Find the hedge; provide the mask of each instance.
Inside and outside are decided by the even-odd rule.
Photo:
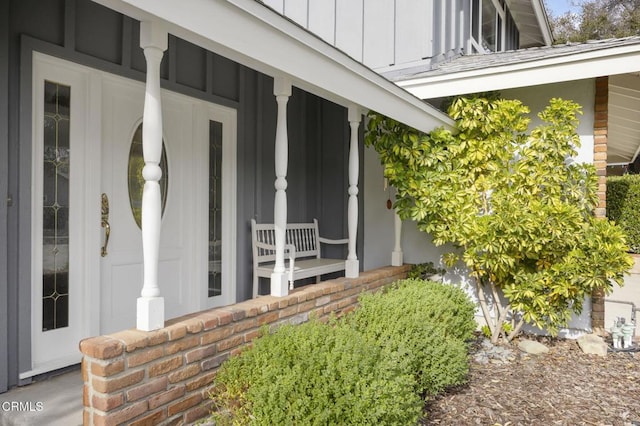
[[[390,425],[417,424],[423,413],[423,401],[447,388],[465,382],[468,369],[467,340],[475,329],[474,306],[461,289],[445,284],[410,279],[396,283],[390,289],[374,294],[363,294],[360,298],[360,306],[354,313],[326,324],[315,320],[299,325],[285,325],[256,339],[252,347],[223,363],[216,377],[211,396],[214,408],[212,419],[216,425],[272,425],[323,425],[327,424]]]
[[[623,176],[614,176],[607,178],[607,217],[618,224],[623,230],[627,238],[627,243],[632,253],[640,253],[640,175],[625,175]]]

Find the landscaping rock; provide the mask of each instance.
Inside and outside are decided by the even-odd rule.
[[[608,346],[604,340],[599,336],[595,334],[590,334],[579,337],[577,341],[580,348],[586,354],[594,354],[602,356],[606,356],[608,351]]]
[[[538,355],[543,354],[549,352],[549,348],[543,344],[536,341],[530,340],[524,339],[526,340],[521,340],[518,344],[518,348],[522,351],[529,354],[534,355]]]
[[[494,345],[487,339],[483,339],[474,352],[473,357],[474,361],[479,364],[508,364],[516,360],[516,356],[512,350],[498,345]]]

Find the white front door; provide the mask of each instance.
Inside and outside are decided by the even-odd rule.
[[[104,201],[104,215],[101,210],[101,223],[104,219],[101,254],[101,334],[136,327],[136,302],[143,280],[143,264],[140,219],[143,180],[141,174],[144,163],[142,156],[142,119],[144,104],[144,84],[119,78],[104,78],[102,94],[103,106],[101,164],[102,173],[101,188],[101,209]],[[168,319],[188,312],[192,307],[193,258],[192,235],[194,193],[188,188],[191,183],[189,161],[193,158],[194,134],[194,107],[188,98],[164,94],[163,99],[164,143],[162,191],[163,195],[162,235],[160,243],[159,272],[161,293],[165,298],[165,311]]]
[[[93,70],[40,54],[34,54],[33,130],[34,134],[33,171],[32,370],[20,375],[26,377],[79,361],[78,341],[90,335],[105,334],[134,327],[136,322],[136,300],[142,288],[143,255],[139,222],[142,180],[141,126],[144,103],[144,84]],[[163,90],[163,209],[159,264],[159,286],[165,301],[165,315],[168,319],[205,308],[233,303],[235,299],[235,111]]]

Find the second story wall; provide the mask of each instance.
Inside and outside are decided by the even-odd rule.
[[[446,24],[459,20],[461,15],[454,12],[464,0],[447,1],[445,6],[436,0],[264,0],[262,2],[343,51],[355,59],[374,69],[410,64],[443,53],[443,49],[454,48],[453,43],[460,41],[460,32],[454,36],[437,37],[436,30],[444,30]],[[434,35],[438,42],[434,43]]]
[[[355,59],[382,73],[413,67],[428,68],[431,63],[438,62],[459,54],[473,54],[519,48],[519,35],[517,26],[510,12],[508,3],[502,0],[261,0],[264,4],[340,49]]]

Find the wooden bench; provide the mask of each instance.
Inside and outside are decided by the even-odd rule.
[[[316,282],[320,282],[320,276],[326,274],[345,270],[345,259],[322,258],[320,243],[329,244],[348,244],[348,239],[328,239],[319,237],[318,222],[315,218],[313,223],[305,223],[287,224],[285,235],[285,266],[290,286],[292,290],[294,281],[315,276]],[[252,233],[253,265],[253,297],[258,297],[258,289],[259,277],[270,278],[275,264],[275,231],[274,224],[257,224],[253,218],[251,221]]]

